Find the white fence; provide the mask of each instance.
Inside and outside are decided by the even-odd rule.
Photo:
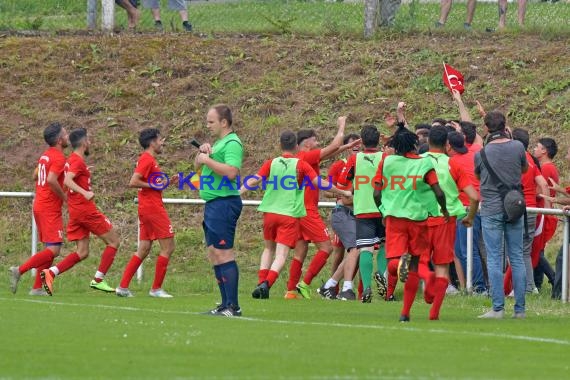
[[[558,209],[527,208],[527,212],[533,214],[555,215],[564,217],[563,242],[562,282],[562,294],[561,299],[563,303],[568,302],[568,258],[570,239],[569,240],[570,228],[570,214]],[[472,265],[473,255],[472,228],[469,228],[467,234],[467,252],[466,285],[469,294],[472,289]],[[162,200],[166,204],[204,205],[205,201],[201,199],[186,199],[166,198]],[[34,255],[37,251],[37,230],[34,218],[32,212],[31,225],[31,254]],[[0,197],[28,198],[33,199],[35,193],[27,192],[0,192]],[[243,200],[243,206],[259,206],[260,201],[256,200]],[[337,204],[333,202],[319,202],[319,208],[332,208]],[[143,273],[141,264],[137,273],[137,278],[140,282]],[[140,231],[137,232],[137,245],[140,237]]]

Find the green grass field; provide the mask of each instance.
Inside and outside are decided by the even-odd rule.
[[[102,378],[287,379],[506,379],[565,378],[570,368],[566,358],[570,350],[570,331],[567,326],[570,319],[567,306],[549,299],[546,294],[527,297],[528,315],[527,320],[479,320],[475,317],[488,308],[489,300],[485,298],[460,296],[446,297],[440,321],[427,321],[428,306],[418,301],[412,310],[412,322],[405,325],[397,321],[402,302],[386,303],[374,299],[372,304],[315,299],[286,301],[282,297],[283,278],[279,281],[269,300],[254,300],[248,295],[255,279],[242,277],[240,301],[245,316],[238,318],[211,317],[199,313],[214,307],[218,293],[195,293],[179,274],[167,277],[167,287],[176,297],[172,299],[153,299],[147,296],[148,280],[141,285],[133,283],[134,298],[126,299],[85,289],[90,277],[80,278],[73,271],[58,279],[55,297],[33,297],[24,295],[30,277],[23,278],[20,291],[14,297],[4,285],[0,295],[0,378]],[[512,313],[512,301],[507,301],[507,314]]]
[[[189,12],[195,31],[202,33],[279,33],[320,34],[338,34],[361,35],[363,31],[364,13],[362,3],[351,2],[296,1],[276,0],[264,1],[245,0],[236,2],[189,2]],[[3,0],[0,4],[0,30],[43,30],[48,31],[71,30],[81,30],[86,28],[86,0]],[[562,1],[555,3],[529,2],[527,9],[526,29],[534,32],[555,34],[569,31],[570,5]],[[397,15],[396,30],[408,31],[413,30],[425,31],[432,29],[439,16],[439,3],[420,4],[416,2],[403,5]],[[497,3],[478,3],[473,24],[473,30],[483,31],[487,27],[495,27],[497,22]],[[446,30],[462,32],[466,9],[465,3],[453,4]],[[166,2],[162,2],[163,9],[162,18],[167,31],[182,31],[178,14],[167,9]],[[139,30],[153,31],[153,21],[149,11],[143,8]],[[518,30],[516,19],[517,5],[510,3],[508,11],[508,22],[511,30]],[[121,9],[117,9],[116,24],[120,27],[126,27],[126,13]]]

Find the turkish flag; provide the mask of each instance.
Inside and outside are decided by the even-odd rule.
[[[462,95],[464,91],[464,80],[463,76],[460,72],[449,65],[444,63],[443,81],[446,87],[451,91],[455,89]]]

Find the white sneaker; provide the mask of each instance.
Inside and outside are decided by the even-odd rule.
[[[539,291],[537,287],[534,287],[532,291],[532,294],[539,294]]]
[[[504,317],[504,310],[497,311],[491,310],[486,313],[479,316],[478,317],[478,318],[483,319],[503,319]]]
[[[448,286],[446,290],[446,295],[456,295],[460,294],[460,292],[456,287],[451,284],[448,284]]]
[[[173,298],[173,296],[168,293],[161,288],[153,290],[151,289],[149,292],[149,296],[159,298]]]
[[[31,289],[29,293],[30,296],[48,296],[48,294],[43,288],[39,288],[37,289]]]
[[[514,298],[514,290],[513,290],[506,296],[509,298]]]
[[[9,269],[10,275],[9,273],[10,279],[10,289],[13,294],[15,294],[17,290],[18,283],[20,279],[21,276],[19,272],[19,268],[17,267],[10,267]]]
[[[125,288],[117,287],[115,290],[116,295],[120,297],[134,297],[134,296],[131,291],[127,288]]]

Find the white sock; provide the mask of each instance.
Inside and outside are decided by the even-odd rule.
[[[56,276],[59,274],[59,268],[58,270],[57,266],[53,266],[48,269]]]
[[[353,282],[351,281],[344,281],[343,286],[342,292],[343,291],[352,290],[353,288]]]
[[[99,279],[103,280],[105,276],[105,274],[99,271],[97,271],[94,277],[96,278],[94,279]]]
[[[335,287],[338,283],[339,282],[331,278],[330,279],[329,278],[325,284],[324,288],[328,288]]]

